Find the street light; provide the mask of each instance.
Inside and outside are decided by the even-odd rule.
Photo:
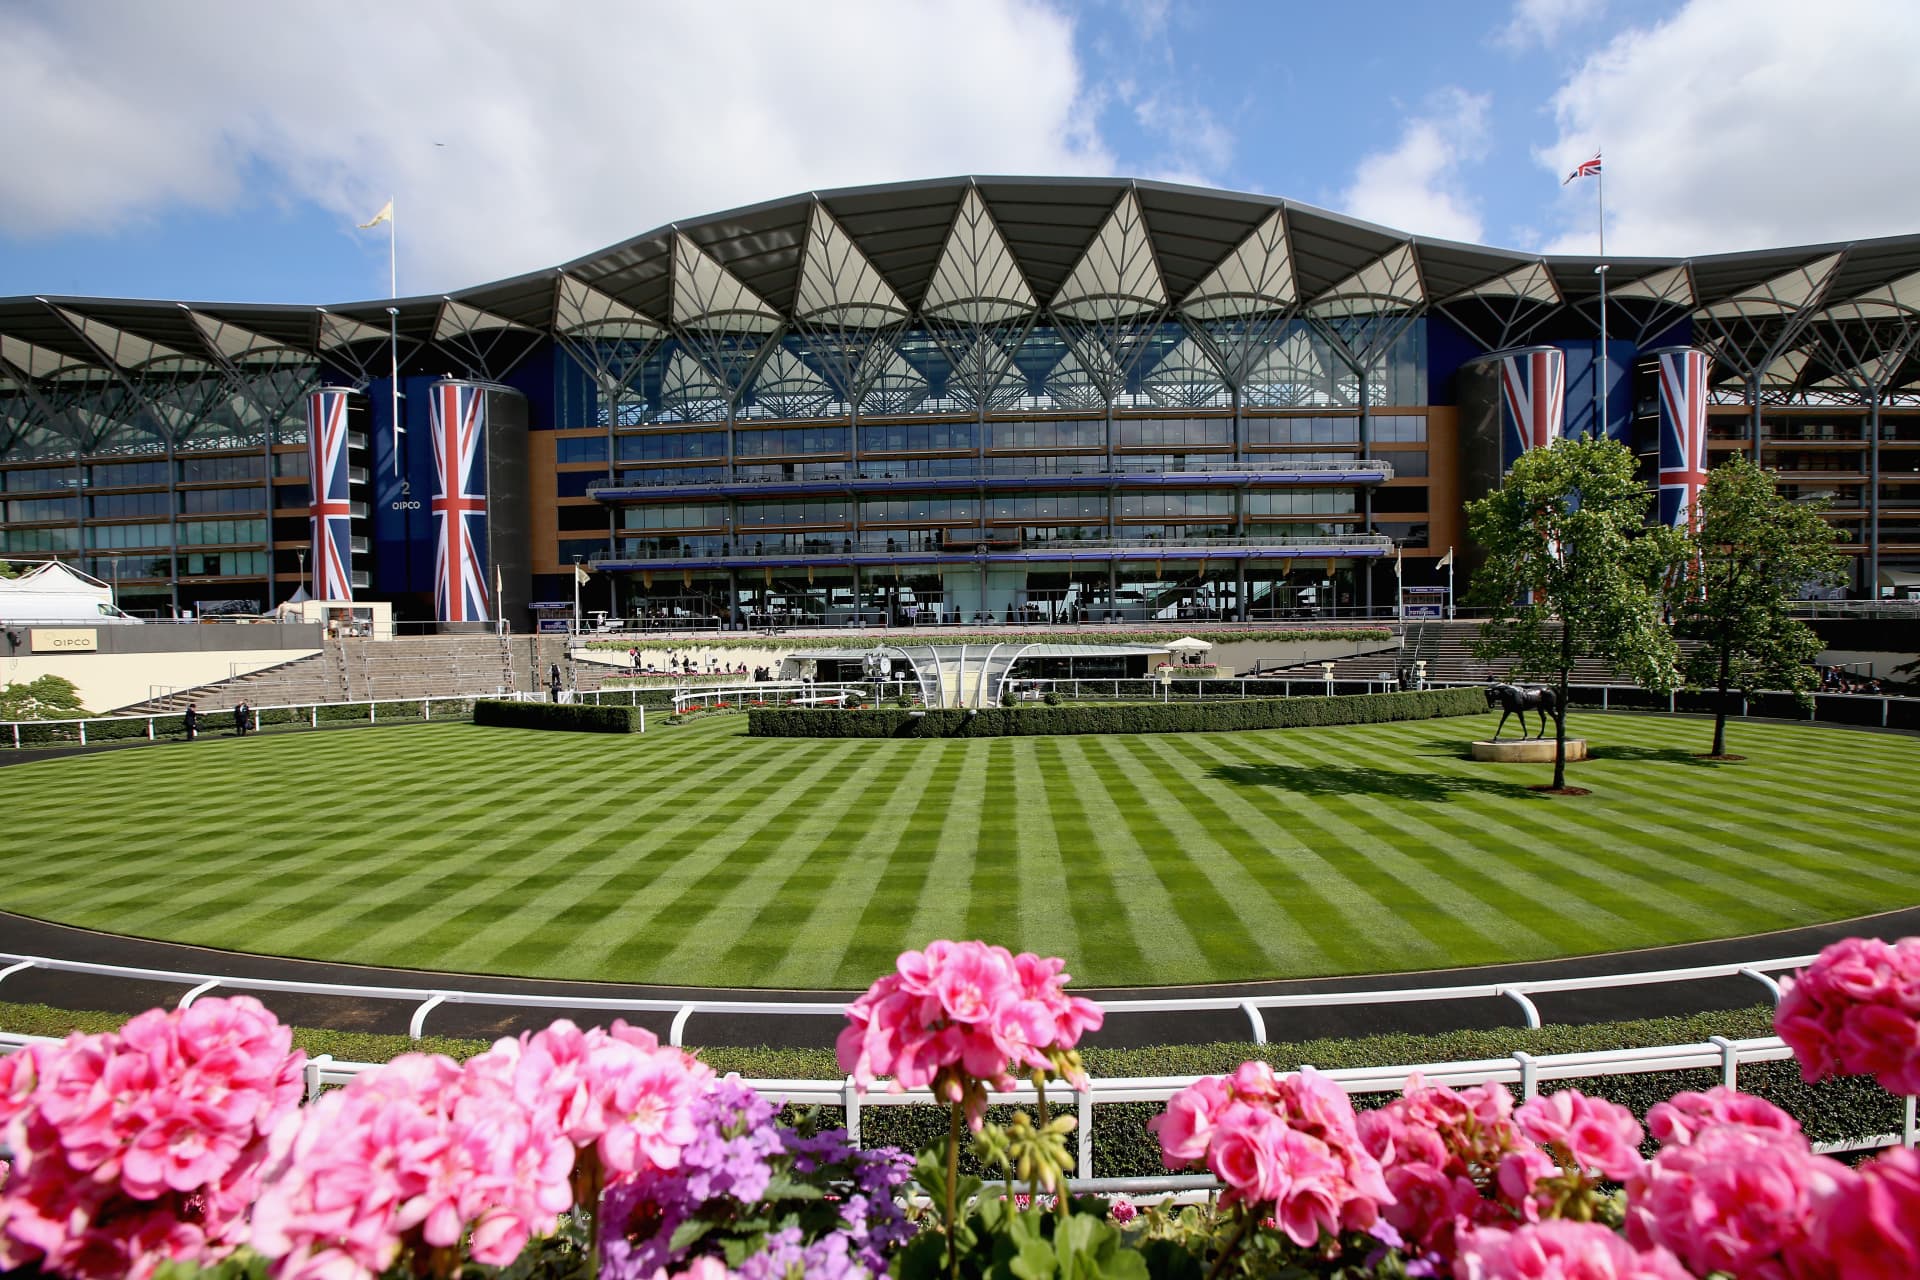
[[[300,573],[300,588],[302,592],[307,592],[306,564],[306,551],[302,549],[297,551]],[[308,592],[310,599],[312,593]]]

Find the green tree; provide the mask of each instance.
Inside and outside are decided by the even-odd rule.
[[[1564,439],[1520,457],[1498,490],[1466,506],[1470,534],[1488,557],[1470,584],[1469,603],[1494,611],[1475,647],[1481,658],[1512,657],[1522,675],[1550,678],[1558,694],[1554,789],[1565,787],[1565,718],[1570,670],[1583,657],[1603,660],[1650,689],[1665,692],[1676,684],[1674,640],[1662,621],[1663,583],[1684,542],[1674,531],[1646,526],[1645,515],[1653,494],[1635,475],[1634,455],[1613,439],[1584,437]]]
[[[1822,644],[1811,628],[1790,613],[1791,602],[1811,586],[1843,583],[1846,565],[1835,544],[1843,535],[1820,516],[1825,502],[1787,500],[1777,491],[1774,476],[1738,453],[1712,470],[1699,498],[1699,526],[1687,562],[1675,576],[1672,590],[1675,631],[1683,639],[1699,642],[1684,658],[1682,671],[1688,686],[1717,690],[1712,755],[1725,755],[1725,725],[1733,690],[1747,696],[1762,688],[1793,691],[1804,701],[1817,680],[1813,664]]]
[[[10,683],[0,687],[0,720],[10,721],[84,718],[90,715],[83,705],[75,685],[64,677],[48,674],[26,683]]]

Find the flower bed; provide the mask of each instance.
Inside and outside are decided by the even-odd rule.
[[[639,730],[641,709],[621,704],[603,705],[571,703],[523,702],[506,700],[478,699],[473,705],[473,721],[475,725],[602,733],[630,733]]]
[[[1139,1210],[1124,1201],[1057,1195],[1072,1170],[1073,1115],[1048,1112],[1046,1086],[1081,1082],[1080,1037],[1103,1022],[1099,1006],[1068,993],[1060,962],[977,943],[939,943],[911,952],[850,1006],[837,1057],[860,1089],[930,1087],[948,1106],[947,1132],[917,1155],[854,1147],[805,1117],[777,1120],[774,1103],[623,1022],[584,1031],[563,1020],[466,1060],[408,1053],[301,1108],[303,1060],[284,1028],[252,998],[206,999],[186,1010],[148,1012],[112,1032],[32,1045],[0,1063],[0,1126],[15,1163],[0,1173],[0,1263],[78,1277],[182,1275],[199,1266],[285,1277],[453,1276],[476,1264],[521,1276],[953,1277],[1449,1276],[1482,1280],[1703,1280],[1707,1276],[1889,1279],[1920,1274],[1920,1155],[1900,1148],[1854,1168],[1813,1153],[1796,1120],[1763,1100],[1722,1087],[1677,1094],[1638,1119],[1619,1105],[1569,1089],[1517,1103],[1500,1084],[1457,1090],[1412,1079],[1401,1098],[1365,1113],[1312,1067],[1284,1075],[1253,1061],[1176,1093],[1153,1126],[1165,1169],[1207,1171],[1222,1189],[1207,1205]],[[1920,940],[1839,942],[1788,988],[1775,1022],[1808,1079],[1868,1070],[1887,1088],[1910,1089],[1920,1069]],[[989,1119],[987,1102],[1022,1079],[1039,1089],[1037,1109]],[[964,1143],[993,1184],[959,1166]]]

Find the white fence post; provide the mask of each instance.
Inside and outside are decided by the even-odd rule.
[[[850,1075],[845,1078],[842,1088],[842,1103],[845,1113],[845,1127],[850,1145],[857,1149],[862,1146],[860,1099],[855,1079]]]

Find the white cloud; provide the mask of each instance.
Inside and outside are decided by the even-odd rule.
[[[1553,98],[1559,136],[1536,157],[1557,179],[1604,145],[1609,252],[1652,255],[1728,251],[1920,231],[1920,152],[1912,145],[1912,121],[1920,117],[1920,80],[1912,65],[1920,43],[1920,7],[1909,0],[1843,0],[1812,6],[1797,0],[1693,0],[1664,24],[1623,33],[1570,76]],[[1547,241],[1549,251],[1592,253],[1593,191],[1577,183],[1563,195],[1564,233]]]
[[[1354,216],[1425,237],[1478,242],[1482,233],[1482,218],[1458,173],[1462,164],[1478,158],[1484,152],[1490,98],[1450,87],[1437,95],[1426,112],[1407,121],[1401,137],[1391,150],[1368,154],[1357,164],[1352,182],[1338,197],[1338,206]]]
[[[1070,21],[1041,0],[839,0],[829,22],[814,5],[752,0],[723,7],[640,5],[603,0],[546,6],[491,0],[261,4],[228,0],[183,8],[124,1],[11,10],[0,56],[0,117],[14,121],[0,178],[0,231],[21,237],[113,228],[178,207],[225,209],[270,186],[278,199],[314,203],[340,216],[343,230],[397,196],[404,293],[450,289],[560,262],[667,222],[800,191],[965,172],[1107,173],[1114,165],[1087,112]]]
[[[1523,52],[1536,47],[1554,47],[1567,30],[1597,18],[1604,9],[1606,0],[1516,0],[1509,21],[1493,36],[1496,43],[1513,52]]]
[[[1159,89],[1133,102],[1134,119],[1144,132],[1158,140],[1163,149],[1155,159],[1154,177],[1205,186],[1218,180],[1216,176],[1226,169],[1234,154],[1235,140],[1233,132],[1220,122],[1204,104],[1168,89]]]

